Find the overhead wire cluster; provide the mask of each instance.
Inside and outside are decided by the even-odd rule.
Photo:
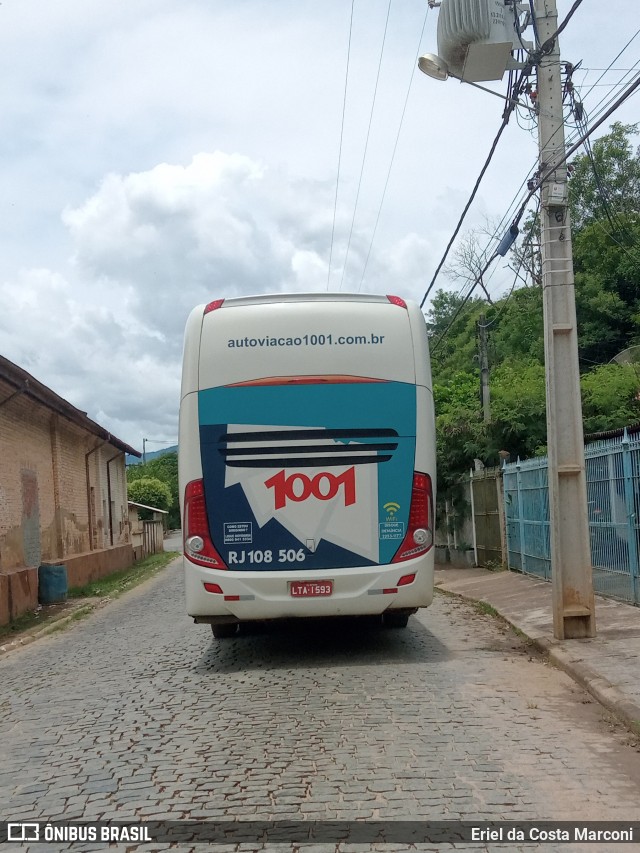
[[[444,265],[496,151],[499,142],[512,114],[516,114],[518,122],[532,132],[536,131],[539,110],[536,91],[530,80],[534,68],[551,50],[556,38],[565,28],[584,0],[575,0],[565,18],[552,37],[541,44],[535,18],[534,0],[529,0],[530,12],[522,12],[522,6],[512,3],[516,33],[520,44],[516,55],[522,70],[510,72],[502,120],[487,157],[440,261],[420,303],[423,307]],[[565,157],[553,165],[554,170],[565,163],[592,134],[640,85],[639,59],[631,69],[623,69],[625,75],[610,86],[614,90],[602,98],[592,110],[591,127],[587,126],[588,117],[583,104],[614,66],[640,33],[638,29],[581,98],[573,76],[579,71],[590,72],[579,64],[563,63],[563,99],[568,110],[566,150]],[[489,271],[488,283],[494,273],[493,262],[506,252],[493,247],[502,240],[509,248],[518,233],[523,216],[548,174],[541,174],[537,159],[525,177],[478,259],[480,271],[474,280],[465,284],[460,293],[464,306],[479,283],[485,286],[484,277]],[[387,9],[369,118],[339,289],[343,286],[351,247],[366,162],[392,4],[390,0]],[[397,150],[431,2],[426,11],[391,155],[358,287],[362,288],[371,256]],[[327,284],[329,291],[335,248],[337,211],[341,173],[353,30],[355,0],[351,0],[351,8],[342,115]],[[531,23],[533,27],[534,45],[524,41],[523,32]],[[617,222],[609,202],[610,225]],[[619,89],[626,84],[623,94],[617,96]]]
[[[398,127],[382,193],[378,207],[375,222],[366,256],[358,289],[360,292],[365,277],[374,242],[392,171],[398,146],[413,82],[415,69],[418,59],[427,21],[429,7],[425,14],[416,52],[408,84]]]
[[[568,91],[571,108],[578,129],[585,138],[584,149],[589,162],[598,194],[602,210],[609,224],[611,231],[606,230],[603,224],[599,223],[601,227],[615,243],[627,253],[637,264],[638,258],[631,254],[628,247],[636,243],[635,237],[628,224],[615,208],[615,202],[612,198],[605,184],[598,165],[597,165],[590,139],[587,135],[588,127],[588,117],[583,103],[569,81]]]
[[[493,158],[499,141],[510,120],[512,114],[521,104],[519,100],[521,96],[531,92],[528,79],[536,61],[547,52],[554,39],[550,39],[543,45],[539,45],[537,29],[535,31],[536,42],[534,51],[530,51],[523,40],[518,8],[514,2],[513,7],[516,31],[522,48],[516,54],[516,58],[521,66],[521,72],[510,71],[505,106],[500,127],[492,143],[487,157],[459,219],[450,240],[420,303],[420,307],[423,307],[446,260],[478,191],[481,182]],[[533,5],[533,0],[530,0],[531,18],[535,20]],[[576,0],[571,15],[583,0]],[[487,269],[498,254],[494,253],[486,267]],[[481,276],[487,271],[484,267]]]
[[[502,302],[498,311],[494,318],[483,326],[488,329],[495,324],[503,313],[507,306],[516,288],[518,281],[524,281],[522,278],[522,269],[525,263],[525,259],[527,255],[527,249],[533,249],[534,230],[530,230],[520,248],[519,256],[516,268],[509,266],[514,274],[514,279],[511,287],[506,297]],[[540,203],[539,198],[534,214],[534,219],[538,214]],[[535,277],[535,271],[532,270],[532,276]]]

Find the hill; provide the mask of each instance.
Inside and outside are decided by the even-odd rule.
[[[146,462],[164,455],[168,453],[178,452],[178,445],[176,445],[151,452],[147,451],[146,454]],[[141,464],[143,460],[131,455],[126,455],[126,459],[125,461],[127,466],[132,465]]]

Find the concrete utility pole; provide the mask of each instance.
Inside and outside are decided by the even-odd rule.
[[[595,613],[589,533],[581,401],[579,375],[577,329],[566,165],[563,164],[544,181],[541,188],[542,273],[547,409],[548,472],[554,635],[559,639],[595,637]],[[542,58],[537,68],[539,119],[540,173],[545,174],[564,155],[565,145],[560,56],[557,38],[551,50]],[[535,12],[540,41],[543,45],[555,33],[558,24],[556,0],[535,0]]]
[[[482,401],[482,418],[486,424],[491,423],[491,398],[489,392],[489,347],[487,339],[487,328],[485,315],[481,314],[478,320],[478,347],[480,362],[480,397]]]

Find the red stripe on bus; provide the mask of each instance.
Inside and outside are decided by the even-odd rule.
[[[268,377],[229,384],[223,387],[275,386],[284,385],[338,384],[382,383],[388,380],[358,376],[342,375],[316,375],[312,376],[284,376]]]

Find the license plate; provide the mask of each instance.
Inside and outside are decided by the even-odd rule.
[[[293,581],[289,583],[290,595],[293,597],[315,597],[328,596],[332,595],[333,587],[333,581],[329,580],[324,580],[320,581],[307,581],[301,582],[297,581]]]

